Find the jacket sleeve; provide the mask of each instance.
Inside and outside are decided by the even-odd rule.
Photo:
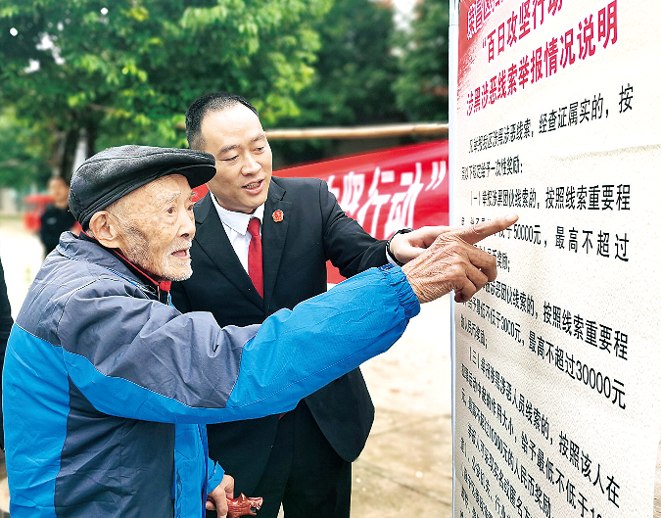
[[[326,182],[321,180],[319,190],[319,201],[323,222],[323,240],[326,257],[339,269],[341,274],[348,278],[371,267],[377,267],[387,263],[386,248],[386,241],[380,241],[368,234],[357,221],[347,216],[341,208],[333,194],[329,190]]]
[[[212,459],[208,458],[207,461],[207,486],[208,492],[213,491],[221,482],[225,473],[223,469],[218,462],[213,461]]]
[[[255,418],[291,410],[301,399],[390,347],[402,334],[410,318],[419,311],[419,303],[400,268],[370,269],[348,282],[342,283],[328,293],[300,304],[293,311],[281,310],[259,326],[219,328],[210,313],[197,312],[181,314],[174,308],[155,301],[127,296],[121,293],[99,295],[91,287],[75,292],[68,302],[59,329],[65,364],[72,381],[98,411],[123,417],[163,422],[187,422],[208,423]]]

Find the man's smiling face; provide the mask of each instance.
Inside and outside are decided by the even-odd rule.
[[[221,206],[229,210],[246,213],[251,213],[266,200],[272,172],[272,154],[263,129],[258,117],[248,108],[239,103],[224,110],[207,112],[201,123],[201,134],[204,144],[203,150],[213,155],[216,161],[216,175],[207,184]]]

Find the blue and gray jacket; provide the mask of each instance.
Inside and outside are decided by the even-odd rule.
[[[419,304],[400,268],[371,269],[294,308],[277,312],[260,326],[220,328],[209,312],[182,313],[159,300],[158,288],[149,285],[115,254],[94,242],[65,232],[55,252],[47,257],[29,291],[10,336],[4,367],[3,394],[7,467],[13,518],[35,517],[148,516],[203,517],[208,487],[215,488],[222,478],[223,469],[208,462],[205,424],[260,417],[293,409],[299,400],[390,347],[403,332],[409,319],[419,311]]]

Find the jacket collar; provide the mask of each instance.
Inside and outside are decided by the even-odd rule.
[[[259,219],[261,225],[263,221],[264,211],[264,203],[255,209],[253,213],[245,213],[233,211],[226,209],[220,205],[215,197],[211,193],[210,197],[212,204],[224,226],[228,226],[233,230],[238,233],[245,236],[248,231],[249,222],[254,218]]]
[[[69,233],[63,235],[60,243],[61,251],[65,256],[75,260],[83,260],[100,266],[114,272],[140,288],[144,292],[164,303],[168,303],[171,281],[158,282],[127,259],[117,250],[104,247],[93,237],[81,231],[79,236]]]
[[[292,203],[284,200],[286,190],[278,183],[278,179],[272,177],[266,202],[262,230],[264,285],[265,303],[269,303],[272,297],[285,246],[292,214],[291,212]],[[276,216],[276,211],[282,211],[282,220]]]

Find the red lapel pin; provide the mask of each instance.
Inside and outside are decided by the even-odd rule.
[[[277,223],[282,222],[284,218],[284,214],[282,210],[278,209],[273,212],[272,217],[274,222]]]

